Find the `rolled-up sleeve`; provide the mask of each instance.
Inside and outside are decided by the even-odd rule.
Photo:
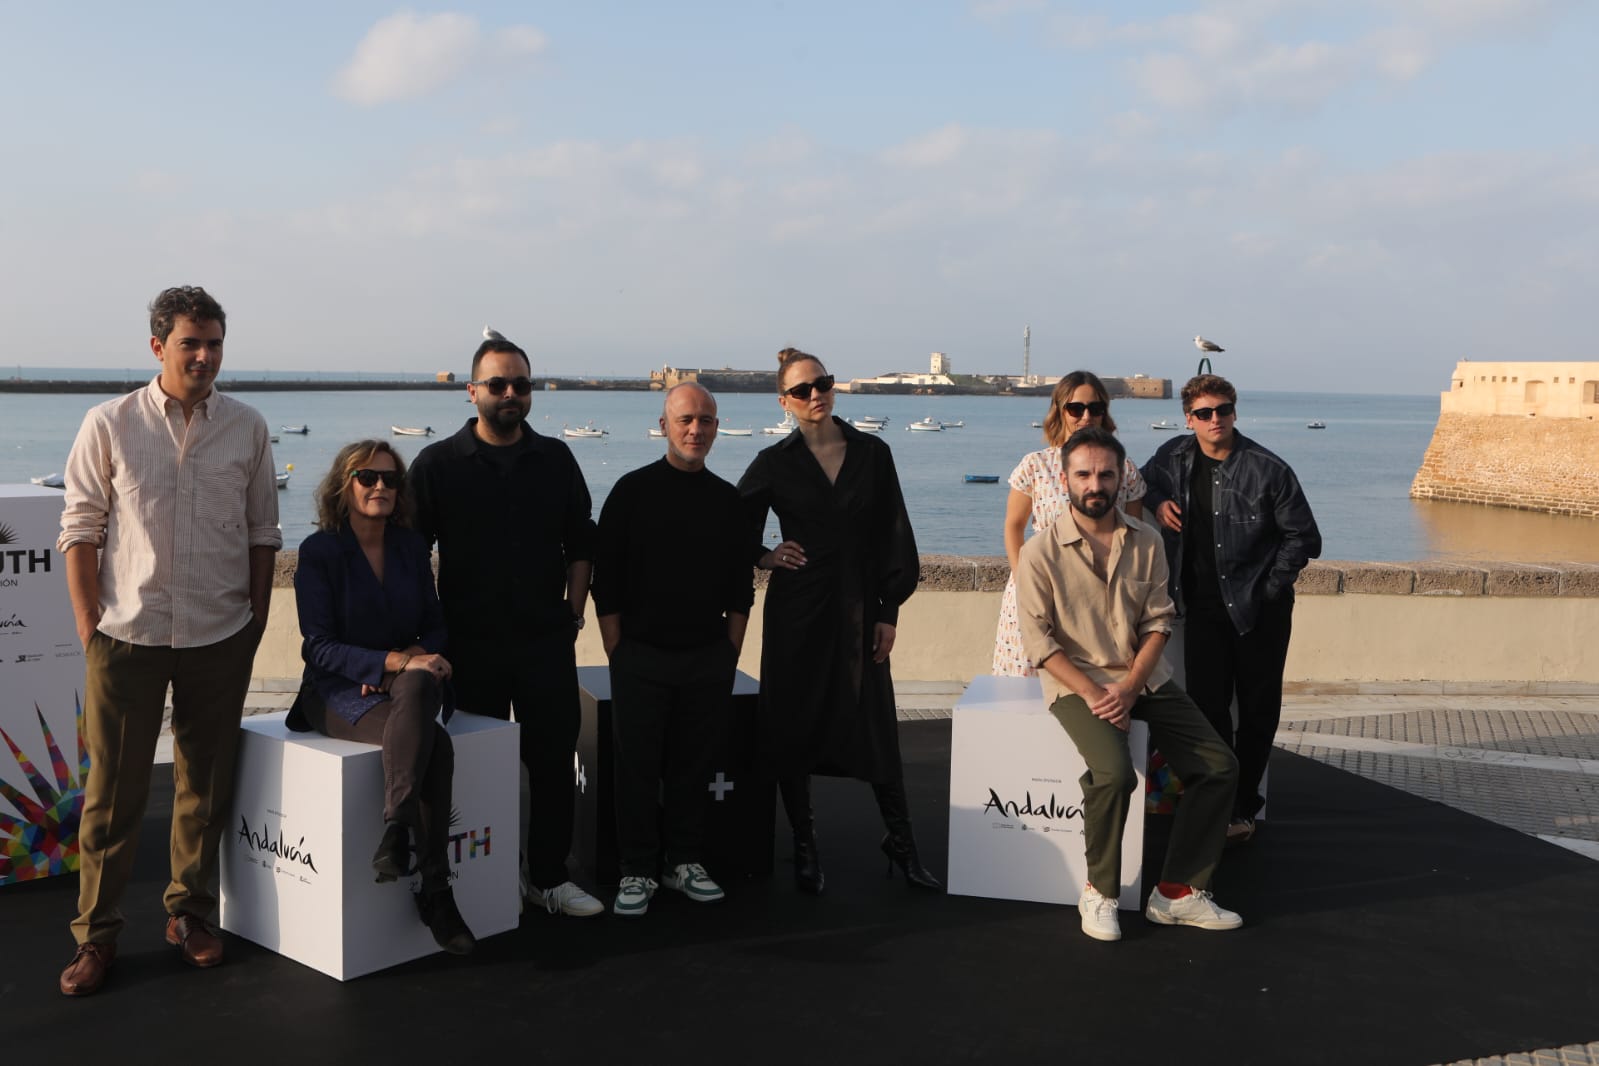
[[[282,549],[282,534],[279,524],[278,492],[268,429],[264,421],[257,418],[254,430],[257,437],[254,468],[250,474],[246,492],[246,520],[249,547],[269,547],[275,550]]]
[[[65,472],[65,502],[56,550],[62,553],[75,544],[88,543],[98,548],[103,546],[111,506],[112,490],[111,450],[109,431],[99,409],[90,412],[81,426],[69,455]]]
[[[1029,660],[1036,665],[1042,663],[1050,656],[1065,650],[1056,637],[1055,582],[1051,581],[1042,549],[1048,541],[1036,535],[1024,544],[1018,557],[1018,566],[1015,575],[1019,629],[1024,649]]]

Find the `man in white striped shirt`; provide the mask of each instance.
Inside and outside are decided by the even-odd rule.
[[[213,389],[222,358],[225,318],[221,305],[197,286],[165,289],[151,305],[151,348],[162,368],[150,385],[89,410],[68,459],[62,530],[56,546],[64,555],[78,634],[85,647],[84,740],[91,760],[79,830],[80,874],[79,914],[70,925],[79,947],[58,985],[65,996],[88,996],[100,988],[112,963],[124,919],[118,905],[131,875],[169,683],[173,703],[174,795],[165,937],[193,966],[210,967],[222,962],[222,941],[204,922],[215,907],[218,844],[232,790],[239,724],[256,648],[267,619],[274,556],[281,546],[275,478],[266,423],[257,411]]]

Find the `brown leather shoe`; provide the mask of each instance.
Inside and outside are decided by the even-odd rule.
[[[63,995],[77,997],[92,995],[102,987],[116,954],[115,943],[85,943],[78,946],[73,960],[59,977],[59,989]]]
[[[201,920],[190,915],[179,913],[170,916],[166,926],[165,935],[167,943],[180,947],[183,959],[195,967],[208,968],[220,964],[223,959],[223,944],[220,938],[209,930]]]

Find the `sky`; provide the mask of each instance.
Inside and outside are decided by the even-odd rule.
[[[203,284],[228,310],[228,365],[239,370],[463,371],[485,324],[529,349],[537,373],[641,376],[660,366],[768,368],[789,344],[818,354],[842,377],[926,368],[931,351],[947,352],[958,373],[1021,373],[1023,326],[1031,326],[1033,372],[1187,377],[1196,367],[1195,333],[1227,348],[1212,364],[1241,388],[1420,394],[1444,390],[1457,359],[1596,359],[1590,302],[1599,286],[1598,5],[1556,0],[1222,0],[1198,3],[939,2],[477,3],[422,8],[369,3],[0,3],[0,315],[6,327],[0,366],[151,367],[145,305],[168,284]]]

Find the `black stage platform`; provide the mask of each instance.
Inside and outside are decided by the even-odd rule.
[[[789,849],[781,831],[778,877],[729,885],[726,902],[700,906],[663,890],[642,921],[525,915],[519,931],[487,939],[470,958],[434,957],[344,984],[231,937],[227,964],[207,973],[186,968],[161,939],[169,783],[154,798],[117,963],[106,989],[87,1001],[62,998],[54,985],[70,953],[75,878],[0,889],[0,992],[4,1061],[152,1061],[177,1055],[227,1063],[566,1062],[1404,1063],[1421,1064],[1589,1041],[1599,1035],[1599,865],[1524,835],[1279,751],[1272,767],[1271,820],[1250,848],[1228,854],[1216,888],[1218,900],[1244,914],[1246,928],[1229,934],[1157,927],[1124,913],[1124,941],[1102,945],[1081,935],[1075,910],[961,897],[912,895],[901,880],[885,880],[871,791],[859,782],[817,779],[818,822],[829,893],[819,900],[798,895],[786,874]],[[949,722],[901,726],[912,804],[929,867],[945,869]]]

